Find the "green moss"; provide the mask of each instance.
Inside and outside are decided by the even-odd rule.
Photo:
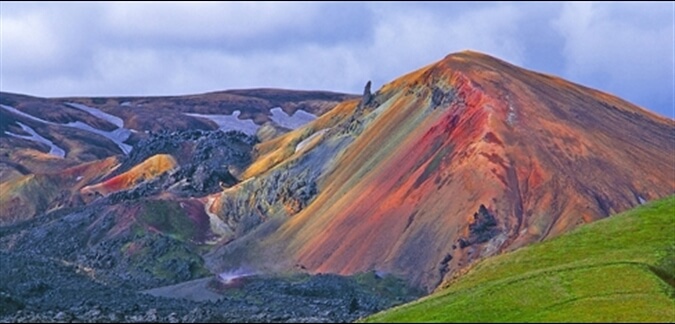
[[[199,255],[199,249],[192,244],[192,239],[199,233],[196,225],[182,209],[179,202],[163,200],[148,200],[142,202],[142,209],[138,217],[139,222],[131,227],[132,241],[122,246],[121,250],[129,259],[134,266],[141,271],[150,273],[156,278],[174,282],[198,278],[210,275],[209,271],[205,268],[203,259]],[[133,243],[135,252],[128,253]]]
[[[160,231],[164,234],[179,240],[186,241],[197,235],[197,230],[194,223],[190,220],[189,216],[184,213],[178,202],[165,200],[149,200],[144,202],[144,209],[140,217],[143,222],[152,227]]]
[[[204,262],[194,248],[183,242],[171,237],[156,233],[143,232],[141,226],[135,226],[134,231],[140,233],[133,235],[132,241],[125,244],[121,247],[122,253],[127,257],[130,264],[139,271],[150,273],[154,277],[172,283],[204,277],[211,274],[205,267]],[[133,253],[130,252],[133,245]]]
[[[401,296],[421,296],[423,292],[422,291],[407,285],[404,280],[395,276],[389,274],[383,275],[379,275],[372,271],[370,272],[360,273],[353,276],[354,280],[361,286],[373,292],[376,292],[378,295],[393,298]]]
[[[485,260],[465,275],[444,289],[412,303],[380,313],[365,319],[366,322],[614,322],[675,322],[675,301],[672,297],[675,290],[671,284],[675,268],[675,197],[670,197],[585,226],[557,238]]]
[[[656,273],[672,286],[675,286],[675,244],[672,244],[665,249],[664,248],[663,254],[659,260],[656,264],[653,269],[655,273]],[[674,231],[673,235],[675,235],[675,228]]]
[[[175,248],[160,256],[156,261],[152,263],[149,269],[153,275],[159,278],[167,279],[171,280],[175,278],[176,274],[176,264],[180,264],[186,267],[190,275],[189,279],[198,278],[210,275],[209,271],[205,269],[203,259],[187,249],[181,246],[182,247]]]

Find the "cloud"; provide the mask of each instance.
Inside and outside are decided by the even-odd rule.
[[[564,36],[564,54],[566,63],[564,72],[567,77],[582,83],[616,94],[650,108],[672,109],[673,101],[672,93],[673,85],[673,61],[675,57],[673,51],[673,23],[663,16],[673,7],[673,3],[631,4],[615,3],[611,5],[599,3],[566,3],[559,17],[552,21],[552,26]]]
[[[191,47],[243,52],[253,50],[271,50],[291,46],[304,42],[333,43],[357,39],[367,33],[370,26],[368,15],[360,4],[348,5],[339,3],[261,2],[174,2],[168,3],[146,2],[110,3],[102,20],[103,27],[110,32],[107,36],[120,45],[131,45],[141,47],[168,47],[172,48]]]
[[[166,43],[178,45],[198,45],[206,43],[220,43],[224,46],[234,43],[241,43],[254,38],[267,37],[281,32],[307,28],[318,11],[318,4],[283,3],[245,2],[219,3],[215,2],[172,2],[168,3],[144,2],[111,3],[102,22],[108,30],[113,31],[112,36],[121,40],[132,40],[149,44]]]
[[[163,95],[196,93],[234,88],[273,87],[326,90],[359,93],[368,79],[377,87],[399,76],[441,59],[450,53],[466,49],[478,50],[527,68],[556,75],[609,92],[665,114],[673,106],[672,89],[673,29],[672,4],[657,4],[499,3],[372,2],[356,3],[325,2],[297,3],[222,2],[190,3],[23,3],[1,2],[0,37],[0,90],[43,96]]]
[[[69,76],[82,76],[87,70],[91,63],[90,57],[93,49],[92,40],[96,40],[98,26],[94,20],[98,8],[93,4],[85,3],[76,7],[72,4],[62,4],[63,8],[53,3],[41,3],[40,5],[31,3],[11,3],[1,2],[0,7],[0,63],[2,67],[2,86],[4,90],[8,83],[18,82],[30,88],[30,83],[47,78]]]
[[[470,10],[466,8],[455,7],[465,12],[461,13],[456,11],[450,16],[447,11],[438,11],[433,8],[421,8],[409,7],[402,10],[397,7],[385,8],[383,4],[378,4],[372,10],[381,12],[378,16],[374,43],[366,50],[368,62],[372,65],[373,77],[378,83],[390,81],[399,76],[441,59],[450,53],[468,49],[485,52],[516,64],[522,64],[524,45],[514,36],[518,23],[523,17],[512,5],[503,4],[489,7],[480,7]]]
[[[26,71],[31,72],[40,71],[46,69],[50,71],[55,70],[54,67],[66,58],[67,54],[66,48],[62,46],[58,36],[54,34],[49,22],[45,17],[44,13],[38,12],[33,13],[29,13],[15,17],[3,17],[2,22],[2,33],[3,63],[13,63],[11,64],[3,64],[3,71],[18,72]]]
[[[277,87],[358,92],[368,79],[374,79],[380,84],[439,59],[451,52],[469,48],[478,49],[518,61],[518,50],[505,34],[514,23],[517,12],[505,6],[481,9],[466,16],[450,19],[442,14],[422,10],[402,11],[379,4],[348,6],[340,3],[314,4],[209,3],[196,5],[180,3],[159,6],[153,3],[112,4],[91,9],[101,11],[103,18],[93,26],[69,28],[52,23],[64,16],[43,16],[36,20],[50,26],[42,28],[53,32],[46,37],[66,46],[58,47],[63,54],[49,54],[49,66],[70,66],[69,56],[84,56],[79,62],[87,66],[86,74],[64,71],[44,77],[35,78],[36,71],[24,70],[38,59],[19,55],[2,59],[10,64],[21,62],[26,76],[13,79],[49,95],[81,94],[85,93],[139,95],[201,92],[231,88],[258,87]],[[473,20],[491,22],[476,26]]]

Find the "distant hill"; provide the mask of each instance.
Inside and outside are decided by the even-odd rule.
[[[182,96],[144,97],[102,97],[42,98],[10,93],[0,93],[0,181],[32,173],[54,172],[77,164],[120,154],[127,154],[133,145],[153,132],[195,130],[238,130],[254,135],[263,124],[270,122],[282,132],[300,125],[324,113],[341,101],[356,97],[352,95],[323,91],[305,91],[274,89],[243,89]]]
[[[205,165],[217,163],[211,151],[215,146],[223,146],[212,141],[203,148],[197,147],[198,138],[212,131],[239,131],[259,139],[269,139],[301,126],[326,112],[343,100],[357,96],[323,91],[305,91],[274,89],[245,89],[181,96],[151,97],[42,98],[10,93],[0,93],[0,226],[28,219],[49,210],[82,205],[90,197],[80,197],[80,189],[127,171],[138,164],[151,165],[143,161],[158,153],[169,153],[182,164],[188,161]],[[130,177],[118,190],[130,188],[154,177],[141,176],[145,166],[136,169],[139,178]],[[167,139],[175,132],[192,132],[191,138]],[[175,168],[165,167],[157,169],[155,176]],[[214,177],[212,186],[217,186],[220,178]],[[133,145],[143,146],[132,152]],[[89,194],[95,192],[85,188],[84,193]],[[250,147],[240,149],[248,154]],[[203,154],[198,155],[195,149],[201,150]]]

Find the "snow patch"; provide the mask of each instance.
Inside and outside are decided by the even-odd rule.
[[[22,129],[28,133],[32,136],[27,136],[15,134],[7,131],[4,132],[11,136],[24,139],[31,140],[37,142],[43,143],[50,146],[49,154],[57,156],[63,158],[65,157],[65,150],[64,150],[56,145],[51,141],[43,137],[30,127],[20,122],[17,122]]]
[[[23,112],[15,108],[8,106],[0,104],[0,107],[9,111],[13,113],[29,119],[43,123],[50,124],[54,124],[54,123],[47,121],[31,115]]]
[[[508,104],[507,123],[511,126],[513,126],[515,124],[516,120],[516,114],[515,109],[513,105],[509,96],[507,95],[506,97]]]
[[[492,255],[496,253],[506,241],[509,237],[505,233],[501,233],[496,236],[488,241],[485,245],[481,254],[482,255]]]
[[[64,125],[66,126],[76,128],[90,132],[98,134],[107,138],[116,144],[126,155],[132,150],[132,146],[124,143],[128,138],[131,134],[131,130],[124,128],[118,128],[112,131],[104,131],[93,127],[85,123],[78,121],[69,123]]]
[[[259,126],[255,124],[252,120],[248,119],[242,120],[237,117],[242,113],[238,110],[235,110],[232,115],[203,114],[191,113],[185,113],[185,115],[209,119],[217,124],[220,130],[227,131],[232,130],[236,130],[240,131],[249,135],[255,135]]]
[[[296,153],[300,151],[305,147],[315,138],[325,133],[328,129],[323,129],[316,132],[302,141],[296,145],[295,151]]]
[[[96,117],[107,121],[115,125],[119,128],[124,128],[124,123],[122,119],[118,117],[104,112],[96,108],[90,107],[82,104],[76,103],[65,103],[69,106],[86,112]]]
[[[25,113],[10,106],[0,105],[2,108],[21,116],[49,125],[57,125],[75,128],[98,134],[103,136],[114,142],[126,155],[131,151],[132,146],[122,143],[127,140],[131,134],[131,130],[120,127],[113,131],[104,131],[93,127],[80,121],[72,122],[65,124],[59,124],[44,120]],[[69,103],[67,104],[77,109],[85,110],[87,112],[98,118],[101,118],[110,122],[116,125],[123,125],[122,119],[112,115],[107,114],[97,109],[78,104],[73,104]]]
[[[272,114],[271,119],[279,125],[283,127],[291,129],[295,129],[300,127],[316,119],[317,116],[300,109],[295,112],[292,116],[283,111],[279,106],[270,110]]]

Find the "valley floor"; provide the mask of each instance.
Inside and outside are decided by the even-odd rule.
[[[197,280],[209,289],[210,297],[200,301],[178,298],[159,297],[125,288],[111,287],[97,281],[94,274],[78,267],[37,255],[0,251],[1,260],[0,277],[0,322],[350,322],[377,311],[414,299],[419,295],[395,296],[385,290],[393,288],[391,279],[377,279],[374,274],[364,274],[359,277],[343,277],[335,275],[319,275],[313,276],[298,274],[279,277],[257,276],[247,277],[229,287],[210,277]],[[203,295],[205,291],[197,289],[195,293]]]

